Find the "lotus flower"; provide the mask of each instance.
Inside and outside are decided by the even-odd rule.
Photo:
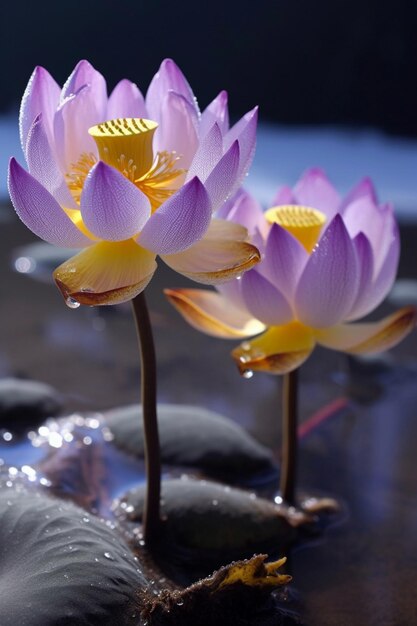
[[[254,369],[283,375],[297,368],[310,356],[316,344],[353,354],[380,352],[397,344],[416,324],[416,308],[406,307],[377,322],[350,323],[371,312],[384,298],[392,286],[397,270],[400,249],[398,229],[391,204],[378,204],[374,187],[369,179],[363,179],[343,200],[320,169],[312,169],[301,178],[293,190],[287,187],[280,190],[273,201],[273,207],[264,213],[256,201],[242,190],[220,210],[222,217],[244,223],[262,254],[262,261],[241,278],[218,287],[218,292],[186,289],[166,290],[168,298],[192,326],[211,335],[226,338],[247,338],[260,333],[259,337],[242,343],[232,354],[242,374],[250,375]]]
[[[194,95],[184,76],[172,60],[165,60],[151,82],[145,99],[135,84],[127,80],[119,82],[108,98],[104,77],[86,61],[80,61],[62,89],[44,68],[36,68],[25,91],[20,112],[21,141],[29,172],[12,159],[9,172],[9,192],[20,219],[37,235],[46,241],[59,246],[81,248],[81,252],[57,268],[54,273],[55,280],[69,304],[112,304],[131,299],[145,288],[155,272],[157,254],[175,270],[199,282],[214,284],[239,274],[259,260],[257,248],[247,242],[245,229],[226,221],[212,219],[212,215],[239,186],[249,167],[254,153],[257,113],[256,108],[244,116],[229,130],[226,92],[221,92],[201,115]]]

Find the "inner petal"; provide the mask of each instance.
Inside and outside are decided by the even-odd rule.
[[[310,207],[297,205],[284,205],[274,207],[265,212],[265,219],[271,224],[276,223],[292,234],[304,247],[308,253],[311,253],[319,238],[322,229],[326,221],[326,215],[318,210]]]

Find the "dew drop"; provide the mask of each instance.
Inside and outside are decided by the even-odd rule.
[[[176,603],[177,606],[183,606],[184,602],[182,599],[179,599]]]
[[[242,372],[242,376],[246,379],[249,379],[253,377],[253,371],[251,370],[246,370]]]
[[[76,300],[73,298],[69,296],[70,297],[67,297],[65,301],[67,306],[72,309],[76,309],[80,307],[80,303]]]
[[[112,556],[110,552],[105,552],[104,555],[105,558],[109,560],[114,561],[114,557]]]

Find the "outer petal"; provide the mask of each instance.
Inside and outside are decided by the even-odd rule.
[[[357,254],[359,274],[359,285],[356,298],[349,314],[345,320],[353,320],[363,316],[363,312],[366,308],[366,304],[369,300],[372,290],[372,281],[374,270],[374,262],[372,248],[368,239],[363,233],[359,233],[353,241]]]
[[[155,134],[155,149],[158,151],[164,151],[175,152],[181,157],[178,162],[178,166],[182,168],[188,169],[196,153],[198,146],[198,119],[196,111],[189,101],[182,96],[173,92],[169,92],[163,100],[161,108],[160,125]]]
[[[266,246],[265,256],[261,268],[263,274],[291,301],[293,297],[301,274],[308,259],[308,255],[302,244],[286,230],[277,224],[273,224],[269,233]]]
[[[93,243],[76,227],[49,192],[34,178],[19,165],[13,157],[10,161],[8,183],[10,196],[15,209],[23,223],[38,236],[52,244],[65,247],[84,247]]]
[[[342,214],[347,206],[353,202],[362,197],[368,197],[376,206],[378,203],[377,195],[372,181],[369,177],[365,177],[356,185],[352,189],[341,202],[339,210]]]
[[[258,107],[256,107],[241,118],[230,130],[226,135],[224,139],[224,149],[227,150],[237,139],[239,143],[240,153],[240,161],[236,189],[244,178],[252,162],[256,146],[256,135],[258,116]]]
[[[340,203],[340,199],[339,195],[326,176],[323,171],[318,168],[314,168],[307,171],[298,182],[294,188],[294,195],[297,200],[297,203],[317,209],[325,213],[329,221],[336,213]]]
[[[214,123],[217,123],[223,136],[227,133],[229,126],[228,103],[228,96],[226,91],[221,91],[218,95],[206,108],[201,115],[200,128],[200,136],[203,137],[209,132]]]
[[[209,197],[202,183],[196,177],[185,185],[174,195],[165,202],[150,218],[143,229],[138,239],[139,243],[146,248],[160,254],[172,254],[187,249],[202,237],[209,227],[211,216],[211,206]]]
[[[134,236],[141,230],[151,214],[151,207],[147,196],[117,170],[101,161],[99,161],[90,171],[87,177],[82,191],[80,207],[83,220],[85,225],[95,236],[108,241],[121,241]]]
[[[238,141],[235,141],[216,165],[213,170],[205,181],[205,186],[209,195],[212,205],[212,210],[215,211],[228,198],[235,188],[239,171],[240,157],[240,150]]]
[[[197,151],[194,157],[191,165],[188,171],[186,180],[189,180],[195,176],[198,176],[203,183],[205,181],[210,173],[222,157],[223,153],[223,141],[221,131],[217,123],[215,123],[205,137],[201,140]]]
[[[200,241],[187,250],[178,254],[162,256],[163,260],[174,270],[197,282],[208,284],[216,284],[229,281],[249,269],[260,260],[259,251],[252,245],[243,241],[236,241],[226,238],[220,239],[213,237],[210,231]]]
[[[214,291],[191,289],[165,289],[164,292],[168,299],[190,325],[199,330],[212,336],[233,339],[253,336],[265,330],[265,326],[257,320],[251,318],[247,311],[242,311],[235,307],[225,298]]]
[[[135,118],[142,117],[147,118],[147,113],[144,98],[137,86],[132,82],[126,79],[122,79],[115,87],[109,97],[107,111],[106,119],[125,118]]]
[[[244,225],[252,236],[256,229],[266,233],[268,226],[265,219],[263,211],[259,203],[247,192],[241,188],[233,197],[222,205],[217,212],[218,217]]]
[[[59,169],[51,149],[43,123],[42,113],[35,120],[29,132],[27,143],[27,152],[26,157],[30,173],[50,192],[61,206],[74,209],[78,208],[67,186],[63,176]]]
[[[81,60],[77,65],[67,80],[62,90],[61,99],[61,103],[68,98],[74,95],[83,87],[87,85],[95,106],[98,121],[105,121],[106,117],[107,99],[107,89],[104,77],[86,60]]]
[[[293,314],[290,305],[282,293],[268,280],[259,273],[256,269],[246,272],[242,278],[242,295],[246,306],[253,316],[268,326],[285,324],[293,319]]]
[[[338,325],[331,328],[314,331],[318,342],[326,347],[354,354],[370,354],[384,351],[391,348],[397,344],[413,330],[417,323],[417,308],[409,306],[401,309],[380,321],[367,323]]]
[[[381,243],[385,222],[385,217],[384,212],[380,210],[368,196],[362,196],[357,199],[346,208],[343,215],[343,219],[346,226],[351,237],[354,238],[359,232],[363,232],[367,237],[371,243],[374,254],[375,262],[380,254]]]
[[[245,342],[233,351],[232,355],[240,371],[244,375],[248,372],[256,370],[278,375],[287,373],[299,367],[308,357],[314,348],[315,342],[312,330],[296,322],[281,326],[272,327],[265,333],[253,340]]]
[[[196,99],[190,86],[179,68],[172,59],[165,59],[162,63],[158,71],[153,78],[149,86],[146,96],[146,106],[151,119],[161,123],[161,106],[168,92],[172,91],[182,96],[193,108],[198,117],[199,111]]]
[[[331,326],[343,320],[350,311],[356,296],[359,283],[359,273],[355,251],[352,242],[340,216],[336,215],[311,254],[299,281],[295,296],[295,305],[298,319],[306,325],[318,328]]]
[[[20,111],[19,117],[20,137],[23,151],[26,155],[26,144],[28,135],[31,127],[36,117],[41,113],[43,117],[43,121],[48,139],[52,146],[53,132],[53,115],[59,103],[60,92],[60,88],[50,74],[42,67],[37,66],[31,76],[23,96]]]
[[[155,255],[142,248],[131,239],[123,242],[101,242],[94,245],[68,260],[56,269],[54,273],[55,280],[65,299],[88,305],[100,305],[115,304],[130,300],[143,290],[151,279],[156,268]]]

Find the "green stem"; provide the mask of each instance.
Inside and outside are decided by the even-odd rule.
[[[161,474],[160,449],[156,406],[157,396],[157,383],[155,350],[151,323],[144,293],[140,292],[132,301],[133,310],[141,357],[141,393],[144,428],[145,452],[145,462],[147,482],[145,504],[143,516],[143,532],[145,544],[150,548],[159,535],[160,527],[160,508]]]
[[[297,472],[297,453],[298,449],[297,428],[298,415],[297,396],[298,372],[299,371],[295,370],[284,375],[282,392],[283,402],[283,421],[281,466],[280,485],[280,494],[285,504],[295,505],[296,478]]]

